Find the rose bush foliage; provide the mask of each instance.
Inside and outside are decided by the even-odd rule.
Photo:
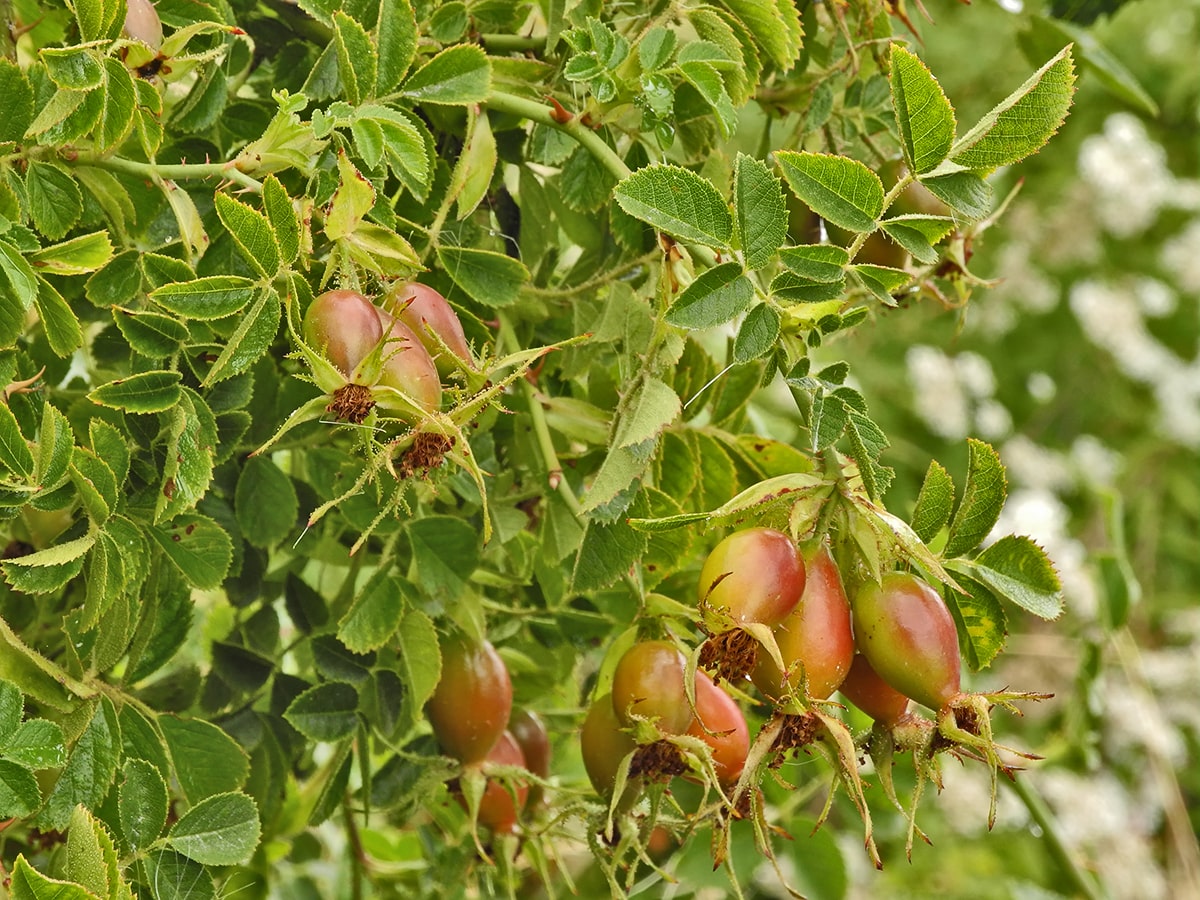
[[[771,829],[791,801],[771,772],[833,785],[819,820],[841,830],[857,812],[877,863],[860,756],[911,750],[917,789],[903,803],[884,768],[882,792],[909,816],[910,850],[919,793],[946,751],[1010,774],[990,731],[989,709],[1034,695],[964,693],[870,729],[802,677],[803,660],[773,635],[804,589],[768,622],[750,616],[717,626],[705,599],[736,584],[735,559],[701,571],[707,554],[731,534],[772,528],[803,563],[822,547],[822,583],[843,582],[848,603],[896,570],[917,571],[951,617],[969,670],[983,670],[1003,648],[1008,615],[1058,616],[1063,601],[1054,565],[1030,538],[992,534],[1007,495],[1004,469],[991,446],[972,439],[960,478],[931,461],[914,508],[888,511],[888,442],[847,364],[829,358],[844,335],[878,327],[916,301],[964,305],[981,282],[969,269],[974,244],[1007,206],[991,176],[1039,150],[1064,122],[1075,87],[1073,48],[1058,46],[991,111],[967,126],[916,51],[903,10],[871,2],[840,10],[788,0],[656,5],[636,16],[601,3],[160,2],[161,44],[142,4],[92,0],[42,10],[18,0],[0,72],[0,504],[4,544],[0,606],[0,814],[12,896],[184,897],[313,889],[308,862],[342,852],[350,891],[435,896],[449,883],[502,893],[533,881],[625,891],[659,871],[647,848],[663,830],[725,864],[734,890],[779,841]],[[643,640],[665,646],[683,670],[669,728],[639,713],[620,664]],[[481,647],[496,697],[472,687],[486,739],[452,695]],[[527,750],[513,704],[546,724],[552,761]],[[746,678],[761,655],[789,677],[767,703]],[[770,433],[782,397],[804,438],[789,444]],[[789,761],[808,751],[823,760],[819,777]],[[850,649],[840,640],[833,682],[846,676]],[[323,310],[329,290],[364,302]],[[419,354],[423,387],[399,363]],[[750,668],[720,666],[735,644]],[[451,306],[418,314],[433,293]]]

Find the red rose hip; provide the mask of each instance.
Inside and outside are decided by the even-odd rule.
[[[350,377],[358,365],[379,343],[383,335],[383,326],[377,310],[361,293],[345,290],[335,290],[320,294],[309,306],[303,321],[303,333],[306,343],[321,352],[345,377]]]
[[[646,641],[635,644],[627,650],[618,662],[614,675],[612,694],[613,707],[618,718],[626,725],[633,725],[637,717],[656,720],[659,730],[669,734],[680,734],[687,730],[693,718],[687,697],[684,681],[686,659],[674,644],[666,641]]]
[[[727,787],[736,783],[745,765],[749,750],[749,731],[744,715],[737,703],[704,672],[696,672],[695,694],[696,714],[687,734],[704,740],[712,749],[714,765],[720,782]]]
[[[808,698],[826,699],[837,689],[849,671],[854,652],[850,607],[836,562],[826,545],[822,544],[802,555],[806,576],[804,591],[799,602],[789,615],[774,628],[774,635],[787,672],[781,671],[769,654],[761,653],[752,677],[754,682],[766,697],[775,701],[805,684]]]
[[[906,572],[885,575],[880,583],[867,583],[854,599],[853,618],[856,646],[882,679],[902,694],[934,710],[940,709],[960,692],[961,662],[955,623],[940,594],[926,582]]]
[[[805,567],[796,547],[787,535],[770,528],[753,528],[733,533],[720,542],[711,552],[703,565],[699,582],[699,600],[706,624],[712,633],[719,633],[740,625],[759,623],[773,626],[785,619],[801,599],[806,579]]]
[[[506,666],[494,647],[485,641],[477,645],[462,638],[449,640],[442,648],[442,672],[440,681],[426,707],[426,713],[436,737],[445,752],[465,763],[474,763],[484,759],[506,729],[512,705],[512,685]]]
[[[906,713],[910,703],[909,698],[894,689],[877,674],[863,654],[856,654],[850,669],[839,690],[846,699],[877,722],[888,727],[895,725]]]
[[[471,369],[476,366],[461,323],[455,311],[440,293],[432,288],[416,282],[398,284],[388,292],[382,304],[385,311],[397,318],[415,333],[435,362],[440,375],[445,376],[454,371],[457,365],[446,356],[446,348]]]

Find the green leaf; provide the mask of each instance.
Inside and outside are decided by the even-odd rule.
[[[168,837],[168,845],[183,855],[204,865],[236,865],[248,861],[259,841],[260,825],[257,807],[251,797],[239,792],[230,792],[209,797],[189,809],[173,826]]]
[[[735,236],[743,251],[747,268],[758,269],[767,265],[782,245],[787,236],[788,215],[784,198],[779,180],[763,162],[739,152],[735,163],[733,181],[733,199]]]
[[[950,217],[918,215],[907,215],[884,220],[881,224],[882,230],[898,244],[911,254],[915,260],[927,265],[931,265],[937,262],[941,255],[932,247],[953,230],[954,222]]]
[[[381,0],[380,4],[376,40],[378,51],[378,82],[377,89],[379,94],[386,94],[398,85],[412,63],[417,47],[418,36],[415,16],[410,0]]]
[[[496,142],[485,110],[476,113],[469,113],[469,125],[467,143],[455,166],[449,189],[450,195],[456,198],[457,206],[456,216],[458,220],[465,219],[474,212],[490,188],[498,160]]]
[[[674,53],[676,45],[676,33],[661,25],[656,25],[646,33],[638,43],[639,59],[641,70],[646,73],[655,71],[668,63]]]
[[[1083,67],[1096,76],[1110,94],[1140,111],[1142,115],[1156,119],[1160,113],[1158,104],[1137,79],[1097,38],[1094,32],[1073,22],[1035,14],[1030,20],[1030,40],[1026,40],[1027,34],[1018,36],[1027,57],[1034,61],[1045,56],[1040,52],[1031,52],[1043,47],[1045,52],[1069,42],[1075,42],[1074,51]]]
[[[239,319],[237,327],[227,340],[220,354],[204,379],[203,386],[208,387],[222,380],[230,378],[247,370],[267,354],[277,335],[282,318],[282,305],[277,293],[270,287],[264,287],[249,310]]]
[[[0,143],[15,142],[22,140],[33,119],[33,90],[25,74],[15,62],[6,58],[0,58]]]
[[[940,531],[948,522],[954,505],[955,491],[953,480],[945,468],[935,460],[931,460],[922,486],[918,495],[910,523],[914,531],[924,543],[931,543]]]
[[[95,541],[95,533],[88,533],[82,537],[53,546],[37,552],[5,560],[0,564],[6,580],[15,590],[34,594],[49,593],[59,589],[82,570],[84,557]]]
[[[89,809],[96,809],[104,798],[115,775],[120,752],[120,731],[115,708],[107,698],[103,698],[96,706],[91,720],[73,747],[69,758],[37,818],[40,827],[62,831],[66,828],[77,805],[81,804]]]
[[[530,279],[530,272],[520,261],[496,252],[471,248],[450,246],[439,246],[437,250],[439,265],[456,285],[475,301],[488,307],[497,308],[508,306],[517,301],[521,289]]]
[[[657,436],[678,417],[681,411],[681,402],[673,389],[657,378],[647,377],[639,383],[628,399],[623,403],[611,446],[625,448],[640,444]]]
[[[163,359],[174,354],[188,337],[187,326],[171,317],[156,312],[136,311],[114,308],[112,314],[115,324],[134,352],[153,360]]]
[[[151,850],[146,859],[147,874],[155,889],[154,900],[216,900],[217,893],[211,873],[203,866],[172,850]]]
[[[737,128],[737,113],[720,74],[710,62],[694,60],[679,63],[677,67],[684,79],[694,87],[699,95],[715,112],[717,125],[722,137],[729,138]]]
[[[609,587],[626,574],[644,555],[649,545],[647,534],[636,531],[624,521],[605,523],[593,520],[588,522],[576,560],[572,578],[572,586],[575,591],[582,592],[596,591]]]
[[[485,102],[491,89],[491,66],[484,51],[479,46],[465,44],[446,48],[410,76],[400,90],[400,94],[422,103],[453,105],[465,105]]]
[[[893,295],[900,292],[912,282],[913,276],[904,270],[868,264],[854,264],[851,270],[864,287],[882,303],[888,306],[897,306],[897,301]]]
[[[344,152],[339,151],[338,158],[339,185],[333,196],[324,224],[325,233],[330,240],[337,240],[354,232],[375,203],[375,189],[371,183],[353,164]]]
[[[223,192],[214,195],[214,206],[219,218],[248,262],[263,276],[273,277],[280,267],[280,250],[272,228],[266,216]]]
[[[732,236],[733,224],[727,205],[711,182],[690,170],[672,165],[651,165],[634,172],[617,185],[613,196],[625,212],[681,240],[693,242],[720,249],[727,248]]]
[[[881,428],[866,414],[865,405],[842,401],[846,416],[845,432],[850,446],[850,455],[858,465],[860,475],[868,496],[878,503],[886,493],[894,474],[891,468],[880,465],[878,461],[883,450],[890,445]]]
[[[753,284],[745,275],[740,264],[730,262],[708,269],[695,279],[672,304],[665,317],[668,322],[679,327],[691,329],[709,328],[727,322],[746,310],[754,300],[755,292]]]
[[[16,248],[0,239],[0,302],[0,335],[0,346],[13,346],[24,329],[26,312],[32,305],[38,293],[38,279],[26,259]]]
[[[69,305],[55,287],[45,280],[39,279],[39,291],[35,301],[46,337],[52,351],[59,357],[68,357],[83,345],[83,333],[78,319]]]
[[[988,534],[997,521],[1007,494],[1005,469],[996,451],[987,443],[974,439],[968,439],[969,460],[967,478],[963,494],[951,520],[949,537],[942,554],[947,558],[958,556],[976,547]]]
[[[92,272],[106,265],[112,257],[113,246],[107,232],[100,231],[74,238],[58,244],[40,249],[30,254],[28,258],[31,263],[43,271],[59,275],[77,275]]]
[[[987,548],[975,559],[975,570],[979,579],[1002,596],[1044,619],[1055,619],[1061,614],[1063,607],[1061,582],[1044,550],[1028,537],[1009,534]]]
[[[29,720],[5,730],[7,741],[0,750],[0,757],[35,771],[44,769],[61,767],[67,759],[62,728],[56,723],[41,718]]]
[[[862,163],[846,157],[806,152],[778,151],[774,155],[792,191],[816,213],[833,224],[851,231],[868,232],[874,231],[883,209],[884,189],[879,177]]]
[[[781,317],[774,307],[767,303],[761,303],[750,310],[742,324],[734,341],[733,354],[733,363],[743,364],[767,355],[774,347],[779,338],[781,330]]]
[[[964,579],[969,595],[950,589],[943,590],[949,609],[955,621],[961,653],[971,670],[976,672],[988,666],[1004,647],[1007,635],[1007,617],[997,597],[980,582]]]
[[[845,290],[844,271],[839,279],[831,282],[818,281],[797,275],[790,271],[785,271],[776,276],[772,281],[769,288],[770,295],[776,300],[788,303],[822,303],[840,298]]]
[[[374,45],[363,26],[342,10],[333,12],[334,39],[338,60],[338,67],[344,96],[352,105],[356,105],[375,96],[378,62]]]
[[[97,896],[80,885],[47,877],[31,867],[23,855],[19,855],[13,867],[9,890],[12,900],[101,900]]]
[[[979,220],[985,218],[991,210],[993,201],[993,191],[989,183],[976,173],[963,171],[935,177],[927,177],[920,179],[922,185],[944,203],[956,212],[970,220]]]
[[[424,703],[432,696],[441,677],[441,659],[437,631],[430,617],[418,609],[410,609],[404,615],[397,632],[399,674],[406,688],[404,704],[408,726],[422,720]]]
[[[295,489],[290,478],[268,457],[256,456],[247,460],[238,479],[234,502],[238,524],[246,540],[254,546],[268,547],[280,542],[296,527],[299,505]]]
[[[45,490],[52,490],[60,486],[67,477],[73,453],[74,436],[67,418],[51,404],[45,404],[37,442],[36,475],[37,483]]]
[[[137,413],[153,413],[170,409],[179,403],[182,391],[180,384],[181,376],[178,371],[157,370],[135,374],[103,384],[89,392],[88,399],[101,406]]]
[[[122,143],[132,130],[135,122],[134,110],[137,104],[137,92],[130,70],[117,59],[109,57],[104,60],[106,86],[104,107],[95,135],[97,149],[104,151],[112,150]]]
[[[150,845],[157,839],[166,823],[169,801],[166,785],[158,769],[148,761],[136,758],[127,758],[124,762],[121,781],[118,786],[118,813],[122,833],[126,842],[132,850],[137,851]]]
[[[262,197],[267,220],[284,264],[289,264],[295,261],[299,253],[301,241],[301,232],[299,219],[291,199],[278,179],[272,174],[264,178]]]
[[[104,73],[101,58],[93,48],[68,47],[66,48],[43,48],[39,54],[46,68],[46,73],[58,88],[70,90],[89,90],[99,87],[103,81]]]
[[[6,403],[0,403],[0,465],[26,482],[33,475],[35,468],[35,460],[28,442],[21,431],[18,422]]]
[[[409,523],[408,531],[412,549],[412,573],[410,578],[432,597],[443,602],[452,603],[460,598],[478,562],[479,538],[475,528],[464,520],[448,516],[438,515],[414,520]]]
[[[906,164],[912,173],[921,174],[936,168],[947,156],[955,137],[956,125],[954,112],[941,87],[922,61],[900,44],[892,43],[890,50],[891,61],[890,76],[892,102]]]
[[[311,740],[322,742],[337,742],[353,735],[358,725],[358,692],[353,686],[340,682],[327,682],[306,690],[292,701],[283,716],[296,729]]]
[[[244,750],[218,726],[200,719],[185,719],[170,715],[161,715],[157,720],[168,749],[180,787],[190,803],[195,804],[208,797],[236,790],[244,784],[250,772],[249,760]]]
[[[138,262],[139,254],[135,251],[126,251],[114,257],[107,265],[89,277],[85,285],[85,292],[88,299],[95,305],[99,307],[127,304],[140,294],[142,287],[142,274]]]
[[[786,247],[778,253],[780,260],[795,274],[813,281],[828,283],[845,280],[846,274],[846,266],[850,264],[850,254],[841,247],[830,244],[803,244],[796,247]]]
[[[1074,95],[1075,75],[1071,49],[1068,44],[1012,94],[986,114],[973,128],[956,141],[951,151],[952,162],[967,169],[990,170],[1015,163],[1040,149],[1058,130],[1065,120]]]
[[[36,777],[28,768],[6,759],[0,759],[0,816],[5,819],[22,818],[32,815],[41,805],[41,792]]]
[[[101,897],[113,896],[120,881],[119,865],[112,837],[101,823],[85,808],[77,806],[73,813],[67,830],[65,872],[74,881]]]
[[[228,275],[214,275],[180,283],[165,284],[151,291],[149,295],[154,302],[171,312],[189,319],[204,321],[219,319],[241,311],[253,298],[256,289],[255,282],[243,277]]]
[[[17,729],[24,715],[24,697],[16,686],[4,680],[0,680],[0,756],[8,757],[6,750],[8,737]]]
[[[338,623],[337,637],[354,653],[366,653],[384,646],[391,638],[400,624],[405,608],[399,579],[381,572],[376,573],[356,596],[354,603]]]
[[[756,47],[762,50],[780,71],[787,71],[795,64],[800,52],[803,34],[800,17],[793,0],[780,0],[774,3],[767,0],[721,0],[721,4],[733,13],[753,36]]]
[[[63,237],[77,222],[83,210],[82,195],[74,179],[65,171],[52,164],[35,161],[28,163],[25,182],[30,214],[36,229],[52,241]]]
[[[189,582],[197,589],[214,589],[220,586],[228,571],[232,560],[233,548],[229,535],[214,520],[198,515],[181,515],[168,527],[151,527],[146,530],[148,534]]]

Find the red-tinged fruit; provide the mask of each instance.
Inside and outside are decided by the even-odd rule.
[[[440,405],[442,389],[434,362],[428,352],[409,327],[398,320],[391,320],[382,354],[383,364],[378,386],[393,388],[401,392],[426,411],[436,411]],[[379,391],[375,396],[378,405],[386,409],[411,412],[410,405]]]
[[[703,565],[699,582],[700,607],[710,632],[719,633],[740,625],[759,623],[774,626],[789,615],[801,598],[806,582],[805,567],[795,545],[786,534],[770,528],[753,528],[736,532],[723,539],[711,552]]]
[[[495,832],[508,833],[515,829],[520,809],[524,807],[527,798],[528,786],[521,784],[515,785],[515,798],[509,787],[495,778],[488,778],[479,806],[477,821]],[[527,768],[526,760],[516,738],[509,732],[505,730],[481,763],[485,771],[490,765]]]
[[[580,737],[582,759],[590,781],[597,793],[606,798],[612,795],[621,761],[636,749],[637,745],[632,735],[622,730],[622,724],[615,712],[611,694],[603,694],[592,703],[583,724]]]
[[[632,726],[638,718],[654,720],[660,731],[666,734],[680,734],[686,732],[694,717],[688,702],[684,678],[686,659],[675,645],[667,641],[646,641],[635,644],[627,650],[618,662],[614,673],[612,697],[614,711],[623,724]]]
[[[524,755],[526,768],[535,775],[544,778],[549,775],[551,750],[548,733],[544,724],[539,716],[531,710],[522,708],[513,710],[508,723],[508,730],[516,740]]]
[[[153,3],[148,0],[127,0],[127,9],[123,29],[124,34],[128,37],[146,44],[156,51],[161,48],[163,41],[163,30],[161,20]]]
[[[881,725],[892,727],[908,712],[909,698],[897,691],[881,678],[862,654],[856,654],[848,673],[839,689],[843,696],[859,709]]]
[[[442,674],[436,690],[426,706],[426,713],[439,744],[448,755],[468,764],[482,761],[506,730],[512,706],[512,686],[508,671],[501,657],[489,641],[475,644],[462,638],[449,640],[442,648]]]
[[[475,363],[461,323],[455,311],[441,294],[432,288],[416,282],[398,284],[387,293],[382,305],[385,311],[399,319],[415,333],[434,360],[439,374],[445,376],[455,371],[458,365],[447,356],[446,348],[469,368],[474,369]]]
[[[712,750],[714,766],[721,784],[727,787],[736,783],[745,765],[750,746],[749,731],[744,715],[737,703],[704,672],[697,671],[695,686],[695,703],[696,715],[687,733],[705,741]]]
[[[761,653],[752,676],[754,683],[767,698],[777,702],[789,693],[798,692],[802,685],[807,688],[807,697],[815,699],[826,699],[836,690],[846,676],[854,656],[854,646],[850,607],[837,564],[827,546],[822,544],[802,554],[806,575],[804,591],[796,608],[772,630],[786,669],[782,672],[769,654]]]
[[[367,298],[357,292],[346,290],[335,290],[322,293],[310,304],[303,321],[303,334],[305,342],[322,353],[348,379],[357,367],[379,343],[383,335],[383,327],[377,310]]]
[[[880,583],[867,583],[854,599],[853,618],[856,646],[882,679],[902,694],[934,710],[939,710],[960,693],[961,665],[957,633],[954,621],[940,594],[926,582],[909,573],[893,573],[885,576]]]

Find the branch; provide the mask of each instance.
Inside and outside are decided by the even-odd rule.
[[[555,116],[561,116],[552,106],[495,90],[484,103],[489,109],[512,114],[546,125],[566,133],[582,145],[620,181],[633,174],[618,154],[598,134],[582,124],[574,115],[564,122]]]
[[[140,162],[114,156],[110,157],[81,153],[75,159],[75,163],[146,178],[158,177],[175,181],[199,179],[218,178],[237,183],[255,193],[262,193],[262,183],[242,172],[231,162],[192,164],[185,163],[172,165]]]

